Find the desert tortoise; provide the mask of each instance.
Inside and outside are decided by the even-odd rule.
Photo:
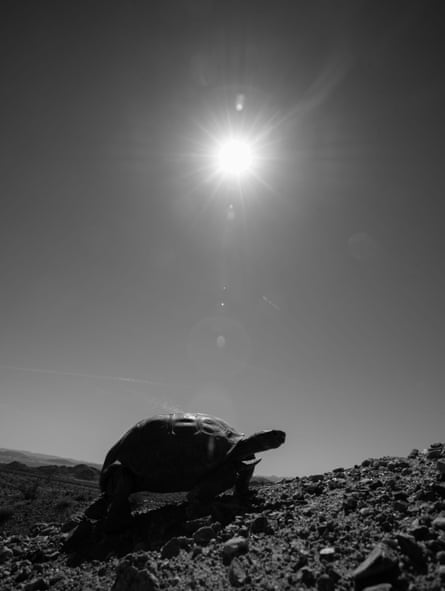
[[[157,415],[141,421],[126,432],[110,450],[105,458],[100,477],[101,499],[86,512],[92,516],[99,510],[104,515],[109,507],[108,519],[117,522],[125,515],[129,515],[128,495],[138,491],[167,492],[188,491],[188,501],[205,501],[234,486],[237,494],[246,495],[255,466],[260,460],[255,461],[255,453],[279,447],[285,440],[285,433],[280,430],[261,431],[249,436],[239,433],[220,418],[198,413],[172,413]]]

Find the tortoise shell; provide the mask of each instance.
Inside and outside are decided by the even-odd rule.
[[[118,461],[135,477],[138,488],[157,492],[190,490],[206,475],[223,463],[229,453],[244,436],[221,419],[204,414],[193,413],[174,413],[157,415],[141,421],[127,431],[111,449],[106,458],[102,470],[102,475],[111,464]]]

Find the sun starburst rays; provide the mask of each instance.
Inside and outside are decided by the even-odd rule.
[[[187,153],[190,164],[189,174],[195,178],[195,189],[199,191],[204,186],[211,191],[209,195],[212,199],[222,194],[227,195],[228,189],[235,198],[243,200],[256,193],[258,188],[272,190],[267,181],[270,166],[273,160],[277,159],[278,155],[274,153],[273,138],[276,131],[277,123],[272,117],[268,120],[258,115],[249,123],[232,118],[227,112],[222,118],[218,119],[214,116],[205,122],[201,121],[195,123],[198,132],[195,136],[192,149]]]

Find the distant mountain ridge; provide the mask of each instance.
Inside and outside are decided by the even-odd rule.
[[[81,464],[89,466],[100,470],[101,465],[91,462],[82,461],[73,459],[21,450],[15,450],[4,448],[0,448],[0,462],[5,464],[13,462],[19,462],[30,467],[49,466],[70,466],[72,467]]]
[[[98,480],[100,471],[102,466],[92,462],[86,462],[73,459],[21,450],[15,450],[4,448],[0,448],[0,466],[4,465],[9,468],[15,470],[37,469],[36,473],[51,475],[68,476],[72,476],[77,479],[92,480]],[[259,475],[255,475],[252,479],[252,485],[264,485],[281,481],[283,477]]]

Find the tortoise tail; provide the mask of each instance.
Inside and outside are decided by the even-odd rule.
[[[100,488],[101,492],[105,492],[105,485],[108,469],[118,458],[119,451],[120,447],[120,439],[109,451],[106,456],[101,470],[99,481]]]

